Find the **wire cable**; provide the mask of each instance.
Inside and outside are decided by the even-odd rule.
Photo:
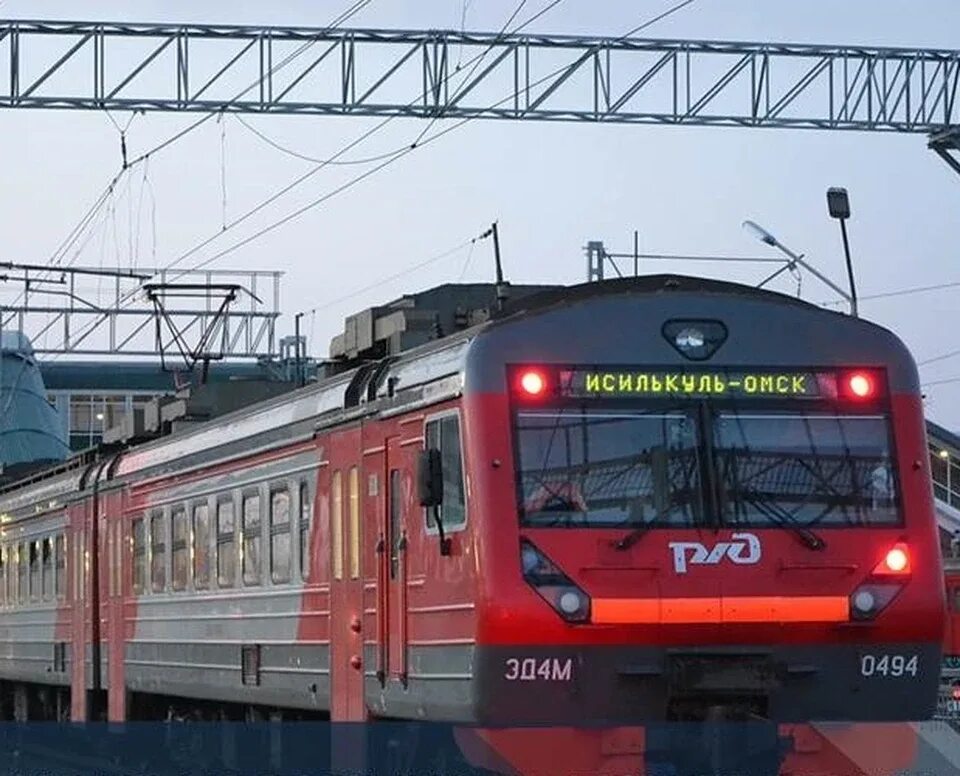
[[[438,139],[474,120],[477,116],[470,116],[464,118],[421,142],[416,142],[402,149],[395,155],[317,198],[284,217],[262,228],[253,234],[231,245],[192,267],[193,271],[203,268],[226,255],[254,241],[354,186],[420,147]],[[617,39],[622,40],[693,3],[696,0],[683,0],[657,16],[639,25]],[[395,113],[337,153],[340,155],[396,117]],[[568,66],[562,66],[530,84],[531,88],[541,84],[566,70]],[[220,235],[222,231],[215,236],[208,239],[167,266],[167,270]],[[545,9],[524,23],[528,24],[562,1],[554,0]],[[300,179],[291,184],[268,201],[255,208],[260,209],[281,194],[297,185]],[[515,95],[511,94],[490,105],[491,110],[512,99]],[[318,170],[313,170],[300,177],[304,179]],[[92,326],[97,326],[101,321],[93,321]],[[437,116],[430,123],[435,123]],[[133,298],[133,293],[127,299]]]
[[[327,166],[335,163],[337,159],[382,129],[399,116],[394,113],[359,136],[328,159],[318,161],[318,165],[300,176],[231,222],[224,228],[198,243],[168,264],[165,269],[172,269],[219,238],[226,232],[239,225],[315,175]],[[380,161],[391,162],[415,148],[424,134],[422,131],[414,142],[387,153],[371,157],[370,161]],[[563,0],[553,0],[546,8],[526,21],[512,32],[517,32],[558,4]],[[472,59],[475,68],[496,44],[496,39],[487,46],[486,50]],[[527,0],[522,1],[498,34],[497,39],[503,36],[507,26],[517,15]],[[420,93],[408,103],[408,108],[424,97],[425,93]],[[438,117],[434,117],[427,128],[431,127]],[[449,74],[444,80],[449,80],[454,74]],[[468,73],[464,83],[470,78]],[[201,265],[206,267],[207,261]]]
[[[379,164],[276,221],[266,226],[249,236],[236,242],[194,266],[193,270],[201,269],[220,258],[252,242],[266,234],[286,224],[308,211],[320,205],[405,156],[413,151],[439,139],[449,133],[476,119],[476,116],[468,116],[424,140],[422,132],[415,142]],[[569,66],[562,66],[530,84],[531,88],[547,81],[564,71]],[[691,4],[695,0],[685,0],[657,17],[658,20]],[[513,93],[490,105],[491,110],[514,98]],[[623,39],[652,23],[653,19],[635,28],[620,38]],[[430,122],[431,127],[439,118],[435,117]]]

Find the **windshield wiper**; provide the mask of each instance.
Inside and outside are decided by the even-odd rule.
[[[791,530],[810,550],[823,550],[826,546],[825,541],[816,533],[799,522],[785,510],[777,506],[744,495],[745,500],[780,526]]]
[[[656,522],[656,520],[651,520],[643,523],[633,529],[619,540],[613,543],[614,547],[619,550],[626,550],[633,546]]]

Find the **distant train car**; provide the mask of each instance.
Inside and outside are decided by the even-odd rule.
[[[319,714],[334,720],[403,719],[487,726],[655,725],[668,722],[764,719],[776,723],[929,719],[936,704],[944,628],[943,576],[916,368],[900,340],[882,328],[767,291],[698,278],[657,276],[560,289],[525,298],[493,319],[414,349],[361,365],[313,385],[58,475],[10,486],[0,494],[5,573],[27,581],[0,616],[0,676],[31,698],[29,687],[68,681],[74,720],[103,713],[111,720],[226,713]],[[47,538],[56,568],[49,597],[43,585]],[[37,542],[40,586],[34,597],[32,548]]]

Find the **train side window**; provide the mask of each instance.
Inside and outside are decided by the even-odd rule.
[[[16,603],[16,577],[17,573],[16,560],[16,547],[7,545],[6,550],[6,582],[5,601],[7,606],[14,606]]]
[[[443,500],[438,509],[445,531],[455,530],[464,526],[466,521],[466,505],[463,470],[459,417],[452,413],[426,422],[425,443],[427,449],[439,449],[441,458],[443,478]],[[427,529],[433,533],[437,530],[434,509],[426,509]]]
[[[310,558],[310,531],[312,519],[313,503],[310,487],[307,482],[301,482],[299,489],[299,538],[301,579],[306,582],[309,576],[311,567]]]
[[[40,551],[40,541],[31,541],[29,545],[30,563],[30,601],[37,601],[41,599],[41,574]]]
[[[54,540],[55,590],[55,597],[59,600],[64,600],[65,596],[66,581],[65,570],[65,538],[63,534],[58,534]]]
[[[332,575],[334,579],[338,580],[342,579],[343,573],[343,510],[342,477],[341,472],[338,470],[333,473],[330,496],[331,500],[330,521]]]
[[[0,603],[5,606],[7,602],[7,587],[6,583],[7,575],[7,566],[6,562],[7,558],[7,549],[4,547],[0,547]]]
[[[153,592],[158,593],[164,592],[166,585],[166,553],[167,543],[165,519],[163,512],[154,512],[151,517],[151,588]]]
[[[194,585],[196,589],[205,589],[209,588],[210,566],[209,548],[210,544],[210,530],[209,509],[206,503],[194,505],[193,513]]]
[[[134,593],[138,595],[144,593],[146,586],[147,574],[145,526],[143,518],[135,518],[132,523],[133,549],[133,587]]]
[[[395,579],[397,575],[399,566],[399,555],[401,527],[401,479],[399,470],[394,469],[390,471],[389,494],[389,531],[390,553],[390,579]]]
[[[274,583],[282,583],[289,582],[291,577],[290,526],[290,496],[287,488],[272,491],[270,499],[270,556],[271,578]]]
[[[260,570],[261,542],[260,497],[259,493],[244,494],[242,505],[242,522],[243,546],[242,561],[243,583],[247,585],[258,585],[261,580]]]
[[[43,600],[50,600],[53,596],[53,573],[54,575],[52,545],[50,538],[46,537],[42,541],[41,547],[42,551],[42,596]]]
[[[359,480],[358,468],[354,465],[349,472],[349,562],[351,579],[358,579],[360,574],[360,513]]]
[[[236,580],[236,560],[234,506],[232,500],[221,500],[217,506],[217,564],[218,586],[222,588],[232,587]]]
[[[18,599],[21,604],[26,603],[29,589],[29,558],[27,545],[22,543],[19,545],[18,556],[19,582]]]
[[[187,515],[184,507],[175,507],[172,514],[172,590],[177,591],[186,590],[189,570],[189,555],[187,521]]]

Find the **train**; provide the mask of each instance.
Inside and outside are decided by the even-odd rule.
[[[767,290],[698,276],[656,275],[566,286],[516,287],[505,302],[485,286],[446,286],[425,297],[440,313],[420,314],[414,302],[371,309],[348,320],[329,375],[274,397],[146,439],[90,450],[0,488],[0,710],[7,718],[124,721],[186,715],[205,718],[320,718],[335,722],[430,721],[481,731],[501,762],[533,757],[529,735],[517,750],[510,729],[571,730],[595,725],[642,731],[661,724],[764,720],[780,729],[812,722],[889,724],[931,718],[936,706],[945,626],[943,571],[917,369],[903,342],[878,325]],[[598,772],[606,750],[598,744],[587,772]],[[547,746],[561,752],[568,735]]]

